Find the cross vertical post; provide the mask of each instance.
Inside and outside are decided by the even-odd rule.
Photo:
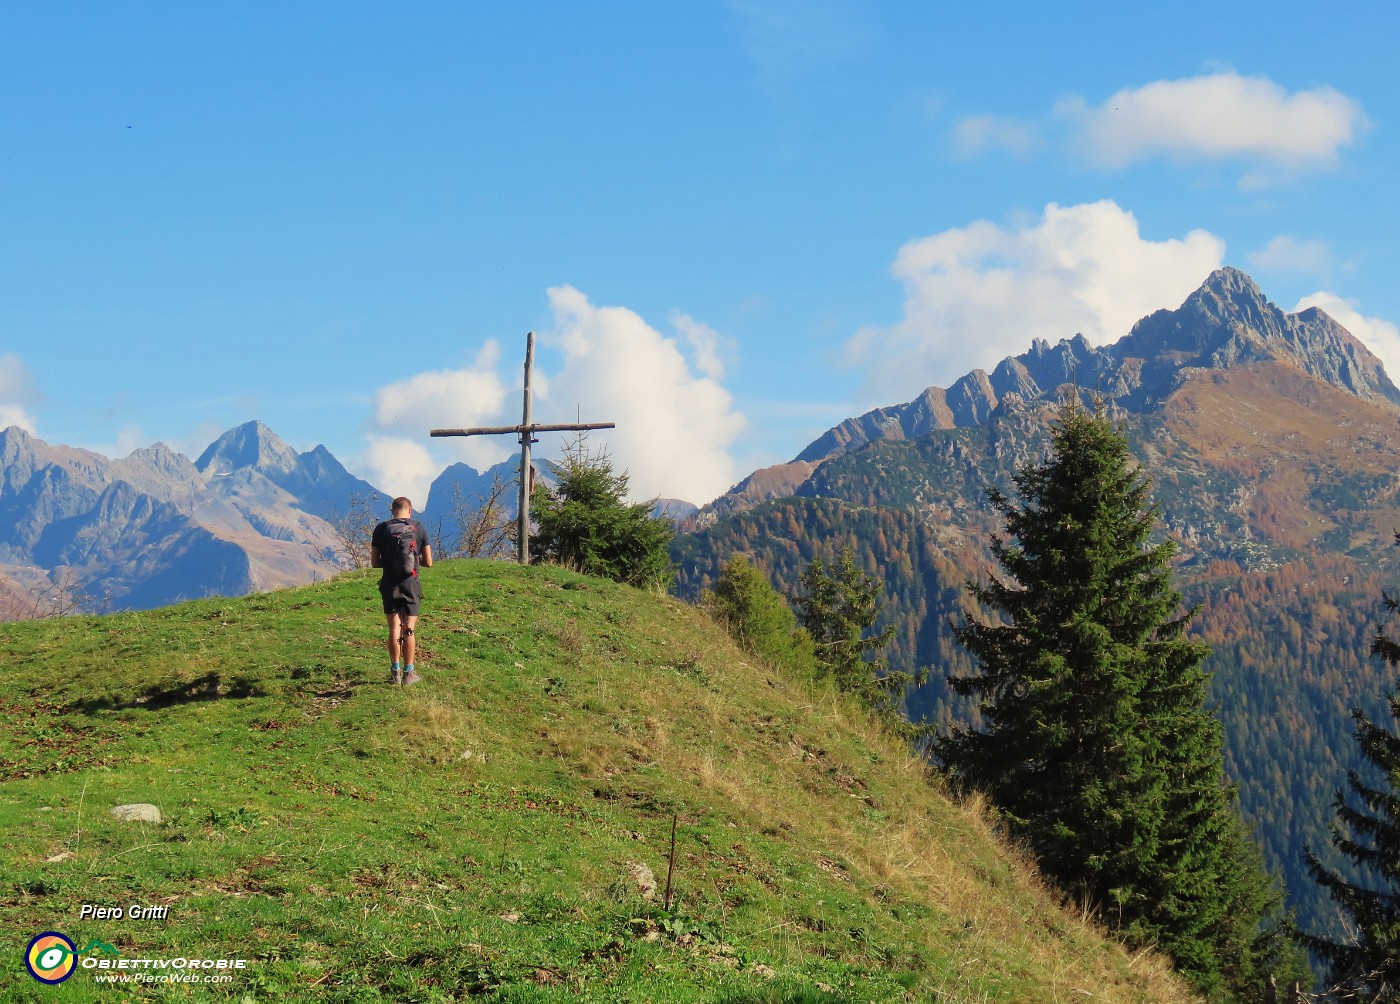
[[[529,564],[529,496],[532,479],[531,448],[534,433],[545,431],[581,431],[616,428],[614,423],[536,424],[531,422],[531,383],[534,348],[534,331],[527,333],[526,357],[524,367],[522,423],[513,427],[488,427],[453,429],[434,429],[430,431],[430,437],[518,434],[521,442],[520,487],[517,519],[518,549],[519,564]]]
[[[518,508],[518,562],[522,565],[529,564],[529,531],[530,523],[529,510],[530,492],[532,477],[531,455],[532,435],[530,428],[531,422],[531,382],[534,348],[534,331],[527,333],[527,342],[523,381],[523,408],[520,439],[521,447],[519,503]]]

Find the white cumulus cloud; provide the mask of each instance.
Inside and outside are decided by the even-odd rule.
[[[870,403],[886,404],[909,399],[929,385],[945,386],[975,367],[990,369],[1005,356],[1025,352],[1035,337],[1054,342],[1081,332],[1093,344],[1111,343],[1127,333],[1137,320],[1156,309],[1178,306],[1223,261],[1224,241],[1204,230],[1193,230],[1180,239],[1153,241],[1142,238],[1136,218],[1111,200],[1065,207],[1050,203],[1036,221],[1006,227],[984,220],[912,241],[900,250],[891,270],[905,288],[904,317],[893,326],[866,326],[846,345],[847,362],[866,371],[864,394]]]
[[[1359,103],[1329,86],[1291,93],[1270,79],[1225,72],[1174,80],[1162,80],[1119,91],[1094,108],[1078,97],[1062,101],[1056,110],[1076,126],[1078,147],[1099,165],[1116,168],[1157,155],[1182,160],[1239,158],[1287,170],[1325,168],[1336,164],[1341,149],[1352,145],[1370,125]],[[1265,184],[1267,173],[1255,173],[1246,178],[1245,185]]]
[[[607,448],[617,470],[628,470],[633,501],[660,495],[704,504],[726,489],[740,477],[729,450],[745,423],[720,381],[733,342],[714,329],[679,311],[671,313],[671,335],[664,335],[632,311],[622,307],[596,307],[576,288],[564,286],[547,291],[554,318],[551,330],[539,332],[532,378],[532,422],[544,424],[615,422],[618,428],[593,433],[590,446]],[[454,459],[482,471],[519,451],[516,435],[428,438],[430,429],[515,425],[521,420],[519,368],[510,364],[509,385],[501,376],[499,345],[490,341],[467,368],[423,372],[381,387],[375,394],[366,451],[356,464],[365,477],[389,494],[404,494],[421,503],[432,480]],[[541,433],[533,454],[539,459],[557,458],[571,433]]]
[[[13,426],[17,426],[29,433],[37,436],[36,425],[32,416],[24,409],[16,405],[5,403],[0,403],[0,430]]]
[[[1381,360],[1387,373],[1393,381],[1400,377],[1400,331],[1394,323],[1378,318],[1365,316],[1358,310],[1354,301],[1343,298],[1331,292],[1320,291],[1301,298],[1295,308],[1295,312],[1314,306],[1319,307],[1345,328]]]
[[[486,343],[468,368],[423,372],[381,387],[374,395],[372,419],[381,444],[370,455],[384,457],[390,442],[424,442],[432,428],[461,428],[500,423],[508,392],[497,370],[500,352],[495,340]],[[436,440],[442,452],[484,470],[510,453],[509,440],[501,437],[455,437]]]
[[[733,350],[732,341],[710,327],[676,310],[671,317],[672,325],[691,350],[696,366],[704,376],[716,380],[722,379],[725,374],[723,355]]]
[[[445,466],[434,458],[422,442],[415,439],[371,434],[368,438],[368,446],[358,466],[365,470],[365,476],[378,488],[393,497],[406,496],[412,501],[416,509],[422,509],[427,498],[429,486]]]
[[[546,335],[549,345],[563,353],[563,369],[551,375],[547,393],[537,398],[536,422],[616,422],[617,429],[594,434],[590,442],[607,445],[616,469],[629,471],[634,500],[658,496],[684,499],[701,505],[737,482],[738,470],[729,452],[746,420],[734,409],[731,394],[715,379],[722,373],[717,352],[721,340],[715,332],[682,314],[672,317],[679,337],[666,337],[629,308],[593,306],[585,294],[568,285],[548,290],[555,328]],[[682,349],[682,343],[692,351],[690,359]]]
[[[17,426],[32,434],[37,436],[37,424],[31,410],[42,398],[32,373],[19,355],[12,353],[0,354],[0,429]]]

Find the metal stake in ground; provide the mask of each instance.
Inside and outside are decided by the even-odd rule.
[[[584,431],[615,428],[615,423],[531,424],[531,382],[535,336],[532,330],[527,335],[527,346],[524,368],[522,421],[520,425],[509,427],[488,427],[457,429],[435,429],[430,431],[430,437],[519,434],[521,446],[520,483],[518,514],[518,560],[520,564],[529,564],[529,496],[531,481],[531,445],[538,440],[533,438],[536,432],[569,431]]]

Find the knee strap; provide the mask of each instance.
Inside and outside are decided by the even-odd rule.
[[[410,637],[414,635],[414,628],[404,628],[402,634],[406,637]]]

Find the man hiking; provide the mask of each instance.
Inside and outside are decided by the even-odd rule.
[[[383,569],[379,585],[388,627],[388,648],[391,659],[390,684],[413,685],[422,680],[415,668],[415,627],[423,594],[417,569],[432,566],[432,554],[426,533],[421,525],[412,519],[412,503],[405,497],[398,497],[391,504],[392,519],[377,524],[372,534],[370,552],[371,566]]]

